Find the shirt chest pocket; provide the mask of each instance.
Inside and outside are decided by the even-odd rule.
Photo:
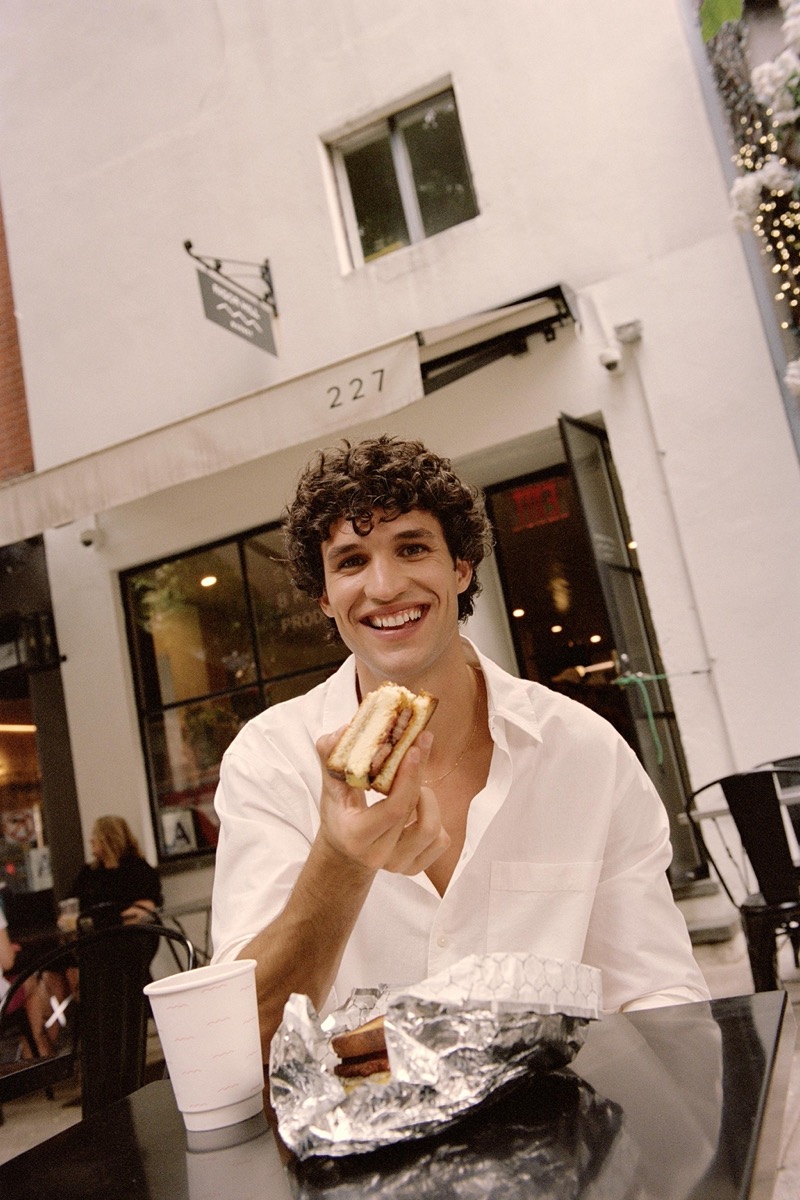
[[[494,861],[491,866],[487,935],[487,952],[504,951],[525,951],[551,957],[580,961],[602,864],[600,861],[555,863],[511,862]]]

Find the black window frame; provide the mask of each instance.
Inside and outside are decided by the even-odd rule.
[[[327,144],[340,204],[340,211],[352,266],[357,269],[389,253],[417,244],[481,215],[454,88],[450,85],[438,88],[427,97],[364,124],[360,129],[330,140]],[[443,104],[451,104],[455,119],[458,144],[463,164],[463,178],[471,211],[457,220],[430,232],[425,229],[425,219],[420,205],[413,161],[408,151],[405,130],[412,127],[415,117]],[[375,143],[382,138],[387,138],[397,189],[397,199],[402,208],[407,240],[399,244],[392,244],[365,256],[350,178],[345,160],[348,154]]]
[[[328,626],[333,632],[331,642],[339,650],[328,658],[291,671],[265,674],[261,661],[259,625],[247,561],[247,544],[260,536],[280,531],[282,522],[271,522],[129,567],[118,573],[140,740],[147,779],[150,814],[161,868],[176,869],[214,859],[215,845],[204,844],[178,852],[168,852],[163,830],[162,815],[170,807],[161,802],[151,734],[154,721],[167,712],[237,698],[250,699],[257,692],[256,712],[270,706],[270,693],[278,692],[278,699],[286,698],[282,692],[294,695],[306,690],[334,672],[349,653],[328,621]],[[148,669],[142,662],[142,637],[136,626],[135,604],[132,600],[132,581],[160,567],[231,546],[236,548],[244,592],[245,609],[256,677],[237,684],[165,702],[147,682]],[[313,603],[298,592],[290,582],[287,569],[286,580],[299,605],[307,607]],[[215,790],[219,772],[217,763],[216,781],[204,783],[204,791]]]

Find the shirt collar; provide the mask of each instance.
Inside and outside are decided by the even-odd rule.
[[[494,735],[496,721],[505,721],[516,726],[537,741],[542,741],[540,722],[535,710],[535,699],[536,685],[512,675],[481,653],[470,639],[462,636],[462,641],[468,649],[468,658],[473,657],[483,672],[487,690],[489,725]]]

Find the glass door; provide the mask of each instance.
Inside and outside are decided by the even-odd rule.
[[[618,669],[615,685],[624,692],[636,736],[635,749],[661,796],[669,813],[674,856],[671,874],[673,885],[695,879],[702,862],[690,830],[681,820],[690,787],[668,684],[661,662],[638,561],[605,431],[590,423],[562,415],[559,426],[596,567],[612,633]]]

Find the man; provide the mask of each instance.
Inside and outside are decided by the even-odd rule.
[[[352,655],[332,677],[309,693],[263,712],[241,731],[224,756],[216,802],[221,825],[213,899],[214,960],[254,957],[265,1057],[290,992],[307,994],[321,1013],[345,1002],[352,988],[413,983],[472,953],[521,950],[601,967],[606,1005],[610,1010],[684,1002],[709,997],[665,874],[671,855],[666,812],[631,749],[600,716],[539,684],[514,678],[484,657],[458,632],[478,592],[477,568],[492,544],[483,502],[443,460],[418,443],[383,437],[321,453],[306,469],[286,516],[287,551],[293,578],[334,623]],[[354,789],[331,777],[323,764],[360,700],[386,678],[439,698],[433,718],[406,756],[386,799]]]

